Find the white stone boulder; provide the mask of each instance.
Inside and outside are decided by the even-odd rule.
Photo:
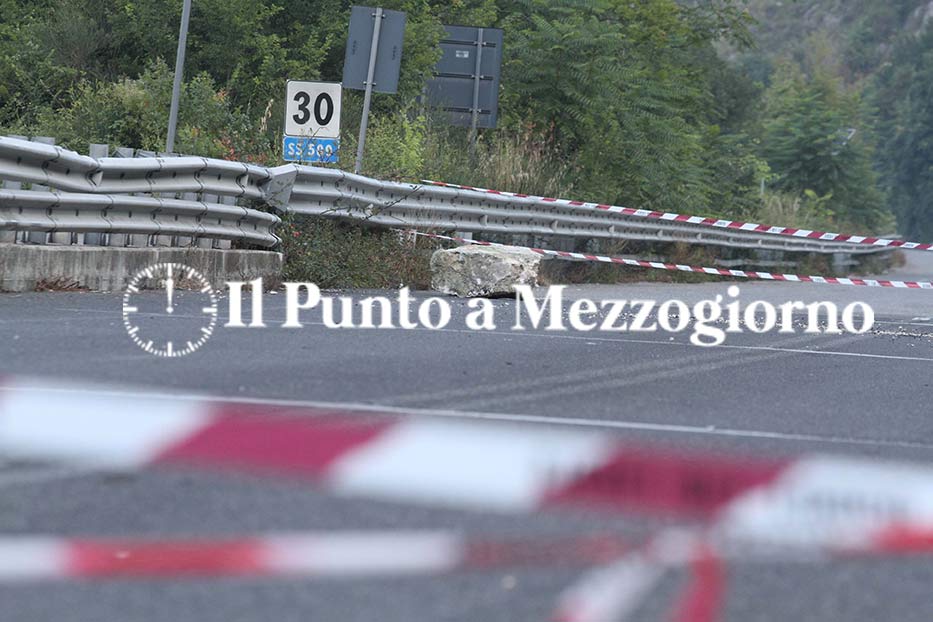
[[[435,251],[430,261],[432,276],[431,286],[436,291],[461,297],[482,296],[500,296],[513,294],[515,285],[537,286],[539,270],[542,256],[528,249],[484,246],[475,245]]]

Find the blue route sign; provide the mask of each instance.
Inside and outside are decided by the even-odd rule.
[[[338,154],[339,140],[334,138],[321,138],[290,136],[285,135],[283,139],[283,159],[288,162],[311,163],[338,163]]]

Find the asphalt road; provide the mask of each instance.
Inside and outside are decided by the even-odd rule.
[[[788,457],[816,452],[933,463],[933,292],[740,282],[743,300],[869,302],[879,315],[875,329],[867,335],[731,335],[724,346],[700,349],[688,343],[688,334],[608,334],[509,330],[516,308],[513,300],[495,300],[498,330],[478,333],[464,329],[465,301],[456,301],[448,330],[332,330],[323,326],[317,309],[303,314],[304,328],[284,330],[284,295],[264,295],[266,328],[220,328],[200,350],[185,358],[161,359],[141,351],[125,334],[118,295],[83,293],[0,294],[0,376],[14,375],[123,386],[168,395],[200,394],[296,402],[380,405],[431,416],[500,418],[535,417],[521,425],[603,429],[625,440],[690,450]],[[640,536],[651,533],[663,523],[645,516],[617,516],[582,511],[503,516],[326,496],[300,484],[176,471],[115,476],[38,464],[12,464],[0,470],[0,533],[74,535],[215,535],[320,529],[443,528],[484,536],[530,535],[537,538],[602,531]],[[580,568],[542,568],[462,573],[439,577],[348,581],[250,580],[243,579],[0,585],[1,618],[19,622],[131,620],[145,621],[322,620],[540,620],[549,617],[556,594],[580,576]],[[910,560],[852,560],[814,565],[738,564],[730,568],[725,620],[929,620],[933,562],[923,557]],[[571,287],[567,297],[701,300],[725,294],[726,282],[697,285],[647,284]],[[171,334],[180,323],[195,331],[203,319],[194,311],[165,318],[158,293],[144,293],[141,300],[152,335]],[[684,575],[674,571],[654,589],[631,619],[661,620]],[[933,277],[933,253],[913,256],[894,278]],[[226,320],[226,301],[221,302],[221,324]]]

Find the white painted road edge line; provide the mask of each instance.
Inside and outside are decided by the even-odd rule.
[[[299,408],[315,408],[329,410],[346,410],[377,414],[523,423],[562,427],[576,427],[596,429],[610,429],[755,439],[846,445],[925,449],[933,449],[933,442],[880,439],[746,429],[721,428],[714,425],[698,426],[630,421],[587,419],[583,418],[441,409],[401,407],[369,403],[339,402],[239,396],[223,397],[194,393],[168,393],[156,391],[140,391],[54,387],[43,384],[33,384],[27,379],[16,388],[33,388],[56,393],[90,394],[131,399],[139,398],[174,401],[190,401]],[[0,393],[13,390],[10,386],[0,385]]]

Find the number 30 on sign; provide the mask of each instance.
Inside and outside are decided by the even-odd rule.
[[[336,83],[288,81],[285,122],[285,135],[297,137],[328,138],[339,139],[341,102],[341,84]]]

